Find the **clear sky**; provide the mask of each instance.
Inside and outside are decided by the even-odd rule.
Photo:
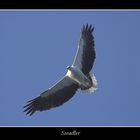
[[[116,126],[140,125],[140,61],[140,11],[101,11],[96,11],[0,11],[0,126],[80,126]],[[71,65],[75,55],[82,25],[87,23],[92,24],[95,28],[94,33],[97,57],[96,62],[92,70],[95,74],[98,81],[98,90],[94,93],[89,95],[83,94],[79,89],[73,98],[61,106],[47,111],[35,113],[33,116],[29,117],[23,113],[23,107],[27,101],[38,96],[42,92],[51,86],[66,74],[66,66]]]

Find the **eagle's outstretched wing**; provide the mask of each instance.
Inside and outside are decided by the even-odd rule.
[[[96,56],[95,51],[94,42],[94,38],[92,34],[92,33],[94,29],[91,24],[89,27],[88,23],[85,27],[83,24],[83,27],[81,31],[80,41],[79,42],[77,51],[73,64],[73,66],[75,66],[81,69],[82,71],[85,75],[89,73],[91,70]]]
[[[28,112],[26,114],[32,115],[33,114],[37,111],[41,111],[50,109],[61,105],[69,100],[76,92],[79,87],[72,79],[67,76],[66,76],[63,78],[57,83],[52,87],[50,88],[46,91],[41,94],[40,95],[40,96],[32,100],[28,101],[28,104],[25,106],[23,107],[25,108],[24,112]]]

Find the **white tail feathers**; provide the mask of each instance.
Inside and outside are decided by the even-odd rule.
[[[91,85],[93,86],[88,89],[82,90],[84,93],[93,93],[96,89],[97,91],[97,86],[98,84],[95,76],[93,75],[95,74],[90,73],[90,76],[92,80],[93,85]]]

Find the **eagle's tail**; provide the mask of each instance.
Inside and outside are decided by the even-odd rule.
[[[89,77],[92,81],[92,86],[89,88],[82,88],[84,89],[81,88],[82,91],[88,93],[93,93],[96,89],[97,91],[97,86],[98,84],[95,76],[93,75],[95,74],[89,73]]]

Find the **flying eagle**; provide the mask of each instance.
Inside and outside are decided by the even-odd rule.
[[[97,81],[95,77],[91,72],[96,56],[95,49],[94,37],[93,37],[92,33],[94,29],[91,24],[90,27],[87,23],[86,27],[84,24],[81,30],[80,40],[79,40],[77,52],[73,63],[72,65],[67,67],[67,72],[65,76],[59,81],[54,85],[47,90],[42,93],[36,98],[27,102],[28,104],[25,106],[23,107],[25,108],[24,112],[26,112],[26,115],[32,115],[37,111],[41,111],[48,110],[52,108],[57,107],[63,104],[73,97],[76,92],[79,88],[83,91],[91,93],[95,91],[97,88]]]

